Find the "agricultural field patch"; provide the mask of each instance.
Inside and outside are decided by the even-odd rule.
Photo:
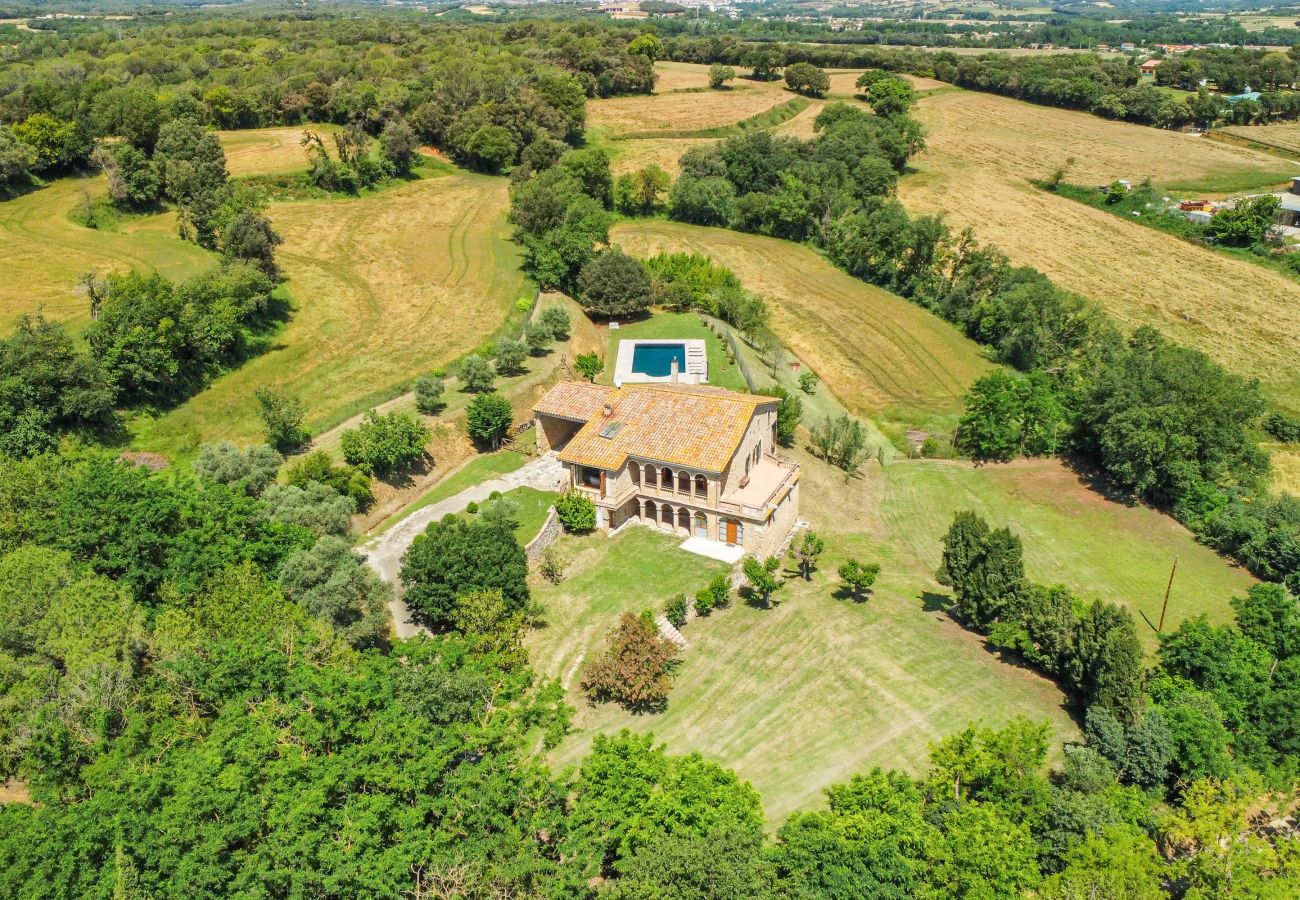
[[[91,229],[75,222],[71,216],[78,206],[105,193],[105,183],[102,177],[57,180],[40,189],[0,203],[0,257],[3,261],[3,276],[0,280],[0,330],[8,333],[19,314],[39,312],[76,330],[89,322],[89,306],[79,281],[87,273],[158,272],[171,279],[187,278],[214,264],[215,256],[178,236],[173,214],[129,218],[111,228]]]
[[[1273,147],[1288,153],[1300,154],[1300,122],[1253,126],[1229,126],[1218,129],[1218,132],[1257,143],[1266,147]]]
[[[601,130],[615,140],[622,134],[651,136],[656,132],[682,132],[732,125],[794,98],[794,94],[771,86],[737,79],[728,90],[629,96],[591,101],[588,105],[588,123],[591,128]]]
[[[679,159],[691,147],[716,143],[718,139],[708,138],[639,138],[630,140],[608,141],[603,145],[611,157],[611,170],[615,176],[638,170],[652,163],[657,165],[675,178],[680,172]]]
[[[1037,267],[1068,288],[1095,299],[1127,327],[1152,324],[1180,342],[1199,349],[1240,374],[1259,377],[1268,396],[1295,409],[1300,403],[1300,373],[1275,361],[1300,355],[1300,325],[1292,314],[1298,293],[1294,280],[1251,263],[1227,257],[1035,188],[1029,180],[1043,178],[1073,157],[1067,180],[1085,184],[1150,178],[1177,197],[1199,192],[1256,189],[1282,182],[1295,167],[1274,156],[1215,141],[974,92],[951,91],[922,98],[918,115],[927,128],[927,150],[912,162],[916,171],[900,183],[900,197],[913,212],[943,214],[955,227],[971,226],[979,237],[1000,247],[1015,263]]]
[[[232,177],[285,174],[307,170],[308,159],[301,142],[304,131],[311,130],[320,133],[331,157],[337,158],[337,152],[328,134],[336,130],[334,125],[307,125],[217,132],[226,155],[228,171]]]
[[[657,220],[623,222],[612,232],[612,240],[629,252],[646,258],[660,252],[698,252],[731,269],[749,289],[767,300],[773,311],[772,327],[784,345],[819,375],[824,383],[851,412],[920,424],[939,420],[950,427],[961,407],[961,398],[971,383],[990,367],[978,348],[948,323],[901,298],[845,274],[808,247],[773,238]]]
[[[506,320],[517,298],[528,294],[505,218],[507,180],[466,174],[417,181],[362,199],[334,199],[273,205],[269,215],[285,240],[278,253],[295,310],[272,350],[219,379],[191,401],[153,420],[142,420],[134,426],[137,446],[169,454],[186,454],[200,443],[218,439],[251,442],[261,433],[252,396],[257,387],[268,386],[300,396],[308,408],[307,426],[316,431],[364,407],[394,384],[452,361],[486,342]]]

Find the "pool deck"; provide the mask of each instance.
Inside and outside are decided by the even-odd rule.
[[[616,387],[626,383],[663,383],[698,384],[707,383],[707,352],[705,340],[696,338],[677,339],[624,339],[619,341],[614,376],[614,383]],[[675,376],[653,376],[632,370],[636,345],[684,345],[686,356],[685,371]]]

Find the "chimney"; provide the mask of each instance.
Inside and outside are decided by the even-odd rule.
[[[608,404],[603,405],[602,413],[604,418],[608,418],[612,416],[613,412],[612,405]]]
[[[679,362],[677,356],[674,355],[671,359],[670,366],[670,383],[675,384],[679,383]]]

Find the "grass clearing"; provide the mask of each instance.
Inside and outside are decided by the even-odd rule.
[[[617,138],[620,134],[631,133],[641,136],[647,133],[681,133],[735,124],[794,98],[791,93],[752,82],[737,82],[729,90],[628,96],[588,101],[588,126]]]
[[[261,431],[252,397],[257,387],[268,386],[300,396],[308,408],[307,426],[315,432],[366,406],[412,376],[447,364],[482,345],[508,318],[518,297],[530,291],[518,269],[518,258],[505,217],[507,180],[460,173],[453,176],[415,181],[370,197],[277,204],[270,208],[271,221],[286,239],[278,254],[294,304],[293,316],[270,351],[214,381],[209,388],[185,404],[154,419],[139,419],[133,426],[137,447],[183,457],[200,443],[221,438],[242,442],[256,441]]]
[[[928,131],[928,149],[913,162],[917,171],[900,183],[900,197],[914,213],[942,213],[955,227],[972,226],[979,237],[1000,247],[1015,263],[1037,267],[1068,288],[1095,299],[1127,328],[1149,323],[1243,375],[1259,377],[1268,397],[1293,408],[1300,405],[1300,373],[1292,366],[1277,366],[1278,358],[1300,358],[1300,321],[1292,314],[1298,294],[1294,280],[1242,260],[1234,259],[1036,189],[1028,180],[1042,178],[1073,156],[1068,181],[1084,184],[1149,178],[1166,188],[1205,191],[1262,187],[1283,181],[1295,167],[1277,157],[1217,141],[969,91],[954,91],[922,98],[918,112]]]
[[[791,575],[774,611],[737,603],[683,629],[690,646],[665,713],[633,716],[612,705],[592,707],[575,691],[583,663],[603,649],[605,636],[623,610],[659,609],[679,591],[693,592],[719,570],[718,564],[676,549],[679,538],[636,526],[616,536],[564,537],[558,546],[572,558],[568,578],[559,585],[539,584],[534,592],[547,610],[547,627],[529,636],[531,657],[539,670],[561,679],[577,709],[574,732],[554,754],[557,765],[577,764],[595,733],[627,728],[653,733],[675,752],[699,751],[754,783],[774,825],[795,811],[821,806],[823,788],[875,765],[918,771],[930,743],[977,719],[999,725],[1020,714],[1052,723],[1054,747],[1079,735],[1055,683],[1003,661],[939,609],[947,595],[933,580],[943,533],[956,509],[973,508],[1023,534],[1031,578],[1065,583],[1084,597],[1105,596],[1157,614],[1173,553],[1181,558],[1170,606],[1171,621],[1205,610],[1217,622],[1229,618],[1228,598],[1253,583],[1167,518],[1149,509],[1112,503],[1081,484],[1074,474],[1052,459],[981,469],[959,463],[920,461],[867,467],[864,477],[846,482],[841,474],[795,450],[804,468],[802,514],[828,541],[827,555],[810,583]],[[836,566],[850,555],[883,564],[874,593],[864,604],[837,598]]]
[[[609,330],[608,344],[605,359],[605,369],[599,380],[603,383],[612,385],[619,341],[641,339],[703,339],[706,345],[708,372],[708,384],[740,392],[748,392],[748,387],[738,365],[728,357],[729,348],[696,314],[660,312],[640,321],[621,323],[618,329]]]
[[[551,491],[545,491],[526,486],[522,486],[503,493],[502,498],[507,498],[516,505],[518,526],[515,531],[516,538],[520,544],[526,544],[536,536],[547,519],[550,508],[559,494]],[[480,512],[485,505],[487,501],[479,504]],[[463,517],[469,517],[469,512],[459,514]]]
[[[285,174],[307,170],[309,166],[307,154],[301,143],[303,131],[310,130],[320,133],[331,157],[337,159],[337,153],[330,135],[337,130],[337,126],[326,124],[304,124],[306,125],[217,132],[226,155],[228,171],[232,177]]]
[[[657,220],[632,220],[617,225],[611,238],[636,255],[647,257],[660,252],[698,252],[731,269],[748,289],[767,299],[773,311],[772,327],[785,346],[812,368],[846,408],[859,415],[876,415],[920,425],[953,425],[961,407],[961,399],[969,385],[990,367],[977,345],[938,317],[901,298],[845,274],[808,247],[773,238]]]
[[[130,271],[157,272],[171,279],[189,278],[215,263],[216,256],[178,237],[173,213],[131,218],[114,229],[89,229],[72,221],[69,214],[88,197],[99,197],[106,189],[103,177],[61,179],[14,199],[0,202],[0,252],[4,276],[0,281],[0,328],[7,334],[20,314],[42,312],[49,319],[63,322],[76,332],[89,322],[89,305],[79,284],[82,275],[93,271],[101,275]]]

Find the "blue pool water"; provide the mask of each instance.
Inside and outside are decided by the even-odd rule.
[[[671,373],[671,364],[673,359],[677,359],[679,372],[686,373],[686,362],[685,344],[637,344],[633,349],[631,371],[653,377],[668,377]]]

